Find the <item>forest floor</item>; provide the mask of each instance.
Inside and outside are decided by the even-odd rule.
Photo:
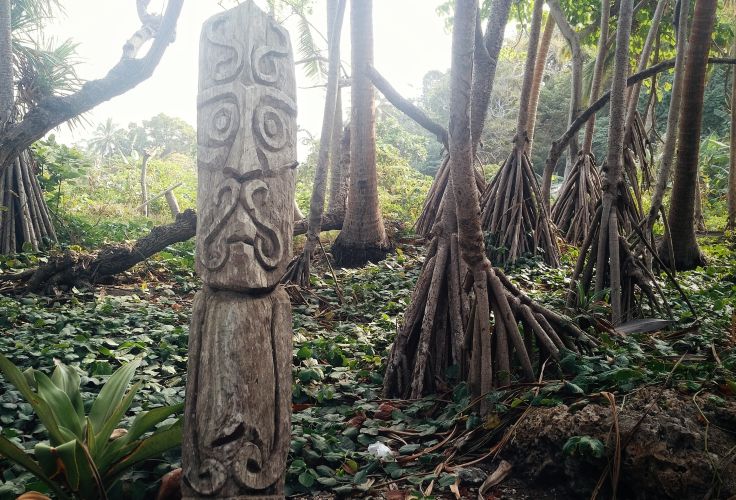
[[[422,252],[407,242],[384,262],[358,270],[337,270],[335,276],[324,266],[316,266],[311,289],[290,289],[294,305],[293,430],[287,482],[288,492],[293,496],[403,498],[478,498],[480,488],[484,498],[589,498],[598,487],[600,498],[610,498],[615,490],[620,498],[728,498],[736,493],[736,265],[736,247],[711,236],[701,241],[710,260],[708,267],[677,276],[699,315],[696,320],[672,288],[664,287],[678,323],[665,330],[646,333],[599,333],[600,347],[581,356],[568,351],[559,363],[549,362],[539,383],[517,383],[489,395],[494,413],[482,420],[473,411],[476,404],[461,383],[434,397],[411,401],[381,399],[382,374],[388,349],[410,297],[421,264]],[[55,360],[78,366],[89,375],[81,379],[88,396],[95,394],[108,375],[123,362],[143,357],[138,374],[144,383],[129,416],[149,407],[183,401],[191,298],[200,285],[192,270],[192,244],[187,242],[157,256],[113,284],[87,291],[73,289],[53,296],[17,295],[8,287],[0,290],[0,351],[21,367],[51,370]],[[526,292],[553,308],[562,309],[565,285],[576,251],[568,249],[563,267],[554,270],[533,259],[506,271]],[[28,406],[5,380],[0,380],[0,424],[4,435],[29,450],[46,436]],[[156,480],[179,464],[179,450],[147,463],[124,479],[123,489],[127,498],[146,498],[157,488]],[[0,461],[0,498],[13,498],[27,487],[37,487],[29,475]],[[582,302],[577,313],[583,319],[602,318],[607,310],[598,297]],[[0,273],[36,265],[43,255],[0,259]],[[381,459],[371,452],[377,442],[386,446],[391,454]]]

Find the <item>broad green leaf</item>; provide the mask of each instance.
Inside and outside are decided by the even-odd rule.
[[[136,416],[128,432],[125,436],[120,438],[126,442],[131,442],[137,439],[147,432],[151,431],[161,422],[173,414],[183,410],[184,403],[181,403],[176,405],[157,408]]]
[[[26,378],[14,364],[0,353],[0,369],[3,373],[8,381],[14,386],[34,409],[39,418],[46,429],[53,444],[59,444],[68,441],[60,430],[55,417],[48,404],[33,391],[27,381]]]
[[[38,385],[38,395],[46,401],[55,416],[59,426],[70,430],[80,441],[84,439],[82,424],[67,394],[53,383],[50,378],[38,370],[35,374],[35,378]]]
[[[114,429],[118,427],[122,418],[130,407],[135,396],[142,384],[138,382],[124,396],[121,401],[117,402],[105,421],[102,422],[102,426],[99,431],[95,433],[95,441],[96,445],[91,454],[95,457],[107,446],[110,437]],[[93,425],[93,428],[97,429],[97,427]]]
[[[75,369],[57,361],[56,367],[50,379],[57,387],[65,392],[69,398],[75,410],[80,421],[84,419],[84,407],[80,391],[80,377]]]
[[[113,482],[121,475],[137,463],[150,458],[157,456],[166,451],[181,444],[182,434],[182,419],[179,419],[167,429],[158,432],[140,442],[133,451],[125,455],[123,459],[113,465],[103,478],[109,485]]]
[[[124,365],[115,372],[107,381],[94,402],[90,410],[89,417],[94,429],[103,429],[107,421],[116,410],[120,402],[123,398],[128,387],[141,360],[137,359]]]
[[[9,460],[17,464],[30,472],[37,478],[42,481],[60,498],[65,500],[70,498],[60,487],[57,483],[53,481],[31,457],[24,451],[0,434],[0,455]]]

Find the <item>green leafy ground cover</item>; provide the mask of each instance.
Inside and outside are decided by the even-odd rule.
[[[711,265],[678,276],[700,316],[696,323],[674,289],[665,289],[679,322],[674,328],[656,333],[600,336],[601,347],[580,357],[567,352],[559,364],[548,363],[542,384],[516,384],[487,396],[494,402],[494,413],[483,421],[473,414],[474,404],[463,385],[448,387],[446,393],[418,401],[391,401],[380,398],[384,362],[423,260],[420,250],[406,245],[384,262],[360,270],[337,271],[338,290],[331,274],[319,265],[310,290],[290,290],[294,303],[294,403],[292,443],[287,480],[288,493],[295,495],[319,492],[353,495],[395,487],[418,496],[449,496],[458,483],[457,467],[480,458],[492,459],[519,416],[531,406],[585,405],[595,392],[610,391],[620,397],[645,385],[668,385],[687,394],[705,391],[716,405],[736,395],[736,333],[733,321],[736,292],[735,252],[733,245],[714,239],[703,241]],[[182,244],[152,260],[116,285],[46,297],[11,294],[8,287],[0,298],[0,351],[22,368],[32,367],[50,372],[56,360],[79,368],[86,401],[121,363],[142,357],[138,375],[144,383],[127,417],[159,405],[180,403],[184,396],[188,325],[193,295],[199,284],[192,270],[192,244]],[[30,408],[4,380],[0,380],[0,425],[4,436],[30,451],[45,436]],[[566,280],[575,255],[569,251],[563,269],[550,269],[533,260],[508,272],[530,294],[554,308],[561,308]],[[157,479],[179,464],[178,451],[148,462],[126,477],[118,494],[141,499],[155,490]],[[31,476],[0,461],[0,498],[11,498],[28,488],[40,489]],[[566,446],[570,453],[612,453],[607,444],[580,437]],[[0,259],[0,271],[9,272],[35,265],[43,255]],[[601,302],[593,298],[581,304],[580,316],[588,318],[606,312]],[[395,455],[391,460],[380,460],[367,451],[369,444],[384,442]]]

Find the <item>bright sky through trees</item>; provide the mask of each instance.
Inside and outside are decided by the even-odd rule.
[[[65,127],[55,133],[64,141],[78,141],[88,138],[96,124],[111,116],[119,127],[146,119],[161,112],[182,118],[194,125],[196,120],[197,64],[199,36],[202,23],[210,16],[223,9],[216,0],[190,0],[185,3],[178,25],[176,42],[170,47],[152,77],[131,91],[97,107],[87,117],[92,124],[71,132]],[[406,97],[419,94],[423,75],[431,69],[445,70],[449,69],[450,37],[445,28],[445,20],[434,11],[440,0],[376,0],[374,4],[375,46],[375,65]],[[81,62],[78,67],[79,76],[86,79],[101,77],[119,59],[123,43],[139,26],[134,1],[130,0],[64,0],[66,16],[58,20],[48,29],[48,35],[60,40],[71,38],[79,44],[78,51]],[[308,79],[298,70],[298,83],[299,126],[314,134],[320,131],[325,88],[312,88],[316,82]],[[325,33],[325,1],[316,2],[314,19],[322,21],[315,26],[320,32]],[[349,72],[349,22],[343,28],[343,60]],[[299,59],[294,22],[287,21],[295,48],[295,58]],[[153,12],[161,8],[162,1],[154,0],[149,10]]]

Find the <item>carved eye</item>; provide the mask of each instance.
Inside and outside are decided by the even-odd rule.
[[[287,133],[284,112],[281,110],[268,105],[261,105],[257,110],[254,116],[254,128],[258,137],[266,149],[273,151],[279,151],[285,147],[289,139],[289,134]]]
[[[222,166],[234,142],[240,127],[240,110],[236,96],[232,93],[214,94],[208,90],[200,95],[198,106],[199,110],[198,131],[199,160],[207,167]]]

